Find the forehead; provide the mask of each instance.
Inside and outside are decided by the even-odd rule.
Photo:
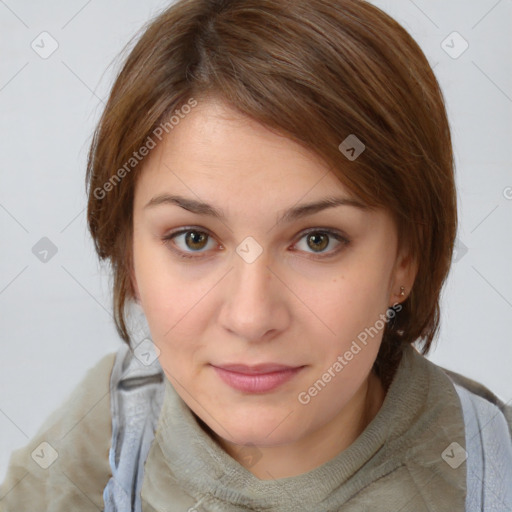
[[[202,101],[180,120],[144,160],[138,186],[139,192],[149,194],[151,189],[165,186],[190,187],[200,187],[203,194],[207,191],[209,196],[227,189],[233,193],[276,193],[276,198],[290,195],[297,200],[311,193],[340,192],[346,197],[353,196],[320,157],[291,139],[275,132],[238,112],[219,100]]]

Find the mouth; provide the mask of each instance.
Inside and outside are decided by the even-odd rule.
[[[276,389],[296,376],[306,366],[301,366],[295,367],[271,363],[251,366],[236,364],[218,366],[212,365],[217,374],[224,383],[237,390],[248,393],[264,393],[272,391]]]

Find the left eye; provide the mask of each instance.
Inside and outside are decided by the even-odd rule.
[[[327,252],[330,255],[334,254],[338,252],[336,248],[329,251],[324,250],[330,245],[333,239],[337,242],[336,247],[348,245],[349,241],[346,237],[337,232],[326,230],[320,230],[312,230],[302,235],[299,242],[304,240],[306,249],[312,249],[314,254],[320,254],[321,257]],[[300,242],[295,245],[300,245]]]

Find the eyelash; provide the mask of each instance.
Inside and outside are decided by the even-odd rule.
[[[347,237],[340,232],[329,229],[313,228],[301,233],[295,245],[306,236],[312,234],[324,234],[331,238],[333,238],[342,244],[337,249],[325,253],[310,253],[314,255],[309,257],[310,259],[317,260],[330,258],[338,254],[344,247],[348,246],[351,242]],[[195,256],[175,248],[172,243],[172,240],[178,236],[184,234],[191,232],[195,232],[206,235],[210,238],[215,238],[206,231],[191,227],[168,234],[161,239],[162,243],[168,247],[179,257],[185,259],[195,259],[203,257],[201,256]]]

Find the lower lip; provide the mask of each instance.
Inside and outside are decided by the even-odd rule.
[[[231,387],[237,390],[249,393],[263,393],[272,391],[291,379],[301,371],[303,367],[263,374],[244,374],[226,370],[214,366],[214,368],[221,379]]]

